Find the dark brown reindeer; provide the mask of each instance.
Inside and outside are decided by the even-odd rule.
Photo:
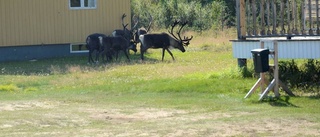
[[[115,37],[107,36],[103,36],[99,37],[100,44],[102,45],[104,50],[102,51],[104,52],[101,53],[102,57],[103,60],[105,55],[107,57],[107,61],[110,60],[110,55],[111,57],[114,52],[116,55],[116,60],[118,60],[118,55],[120,51],[123,51],[129,62],[130,60],[130,59],[128,55],[127,50],[129,46],[129,41],[123,37],[121,36],[113,36]]]
[[[103,48],[99,41],[99,37],[105,37],[106,35],[99,33],[93,33],[95,34],[91,34],[87,36],[86,41],[86,47],[89,51],[88,60],[88,64],[93,63],[98,63],[99,58],[99,54],[103,51]],[[96,56],[95,60],[93,60],[92,55],[92,54],[95,50],[96,52]]]
[[[156,49],[158,48],[162,48],[162,62],[164,59],[165,50],[169,51],[168,52],[171,56],[173,60],[175,60],[173,55],[169,49],[170,48],[176,48],[182,51],[183,52],[185,52],[185,50],[184,46],[188,46],[190,41],[191,39],[192,41],[193,36],[191,36],[191,38],[186,37],[185,36],[183,40],[180,35],[182,29],[187,23],[188,22],[180,23],[180,21],[176,21],[171,25],[171,29],[169,32],[172,36],[166,33],[154,34],[148,34],[140,35],[139,38],[142,44],[141,45],[140,51],[141,53],[141,60],[144,60],[144,56],[143,55],[146,50],[150,48]],[[179,24],[181,24],[181,27],[180,27],[178,32],[177,33],[178,37],[175,36],[173,32],[173,29]]]
[[[121,36],[128,40],[129,40],[130,43],[128,49],[129,51],[130,49],[133,50],[136,54],[137,50],[136,47],[136,43],[134,41],[134,34],[133,32],[137,26],[137,25],[139,21],[138,19],[134,21],[136,22],[135,23],[134,25],[130,30],[127,28],[128,24],[124,24],[124,19],[126,16],[126,14],[123,14],[121,18],[121,22],[123,27],[123,29],[118,29],[113,31],[112,34],[114,37],[119,36]]]
[[[127,39],[126,37],[119,35],[121,36],[100,36],[99,39],[100,46],[101,44],[103,48],[104,49],[102,53],[101,52],[102,58],[103,60],[105,55],[107,57],[107,61],[112,59],[112,54],[115,53],[116,55],[116,60],[118,59],[118,55],[120,51],[123,51],[128,60],[130,61],[127,50],[129,48],[130,44],[130,39]],[[123,31],[125,32],[127,30],[126,26],[128,25],[124,25],[124,27]]]

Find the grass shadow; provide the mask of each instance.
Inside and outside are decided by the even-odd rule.
[[[118,60],[113,59],[113,61],[105,62],[100,59],[100,63],[96,64],[87,64],[88,57],[86,56],[63,57],[55,58],[51,58],[38,60],[24,61],[18,61],[0,62],[0,75],[44,75],[61,74],[65,74],[74,71],[94,71],[105,70],[106,68],[118,65],[124,65],[147,64],[155,64],[161,62],[161,60],[145,56],[145,60],[142,62],[140,59],[140,54],[138,53],[134,54],[132,52],[129,56],[130,60],[130,63],[123,54],[119,54]]]
[[[320,93],[317,93],[319,94],[309,96],[310,99],[320,99]]]
[[[279,98],[270,97],[272,98],[266,98],[261,101],[263,102],[267,102],[269,105],[277,107],[294,107],[298,108],[300,107],[294,104],[289,101],[290,100],[290,96],[283,96]]]
[[[79,66],[83,66],[87,65],[86,60],[87,60],[87,56],[78,56],[74,57],[68,57],[54,58],[37,60],[27,61],[19,61],[1,62],[0,69],[0,75],[50,75],[55,68],[62,72],[66,72],[68,66],[72,66],[76,65]]]

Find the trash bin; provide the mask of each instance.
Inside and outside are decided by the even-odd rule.
[[[269,49],[254,49],[252,50],[251,51],[251,52],[253,55],[254,68],[256,73],[261,73],[269,71]]]

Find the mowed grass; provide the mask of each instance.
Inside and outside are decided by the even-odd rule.
[[[170,55],[166,52],[165,61],[161,61],[161,50],[148,50],[145,61],[140,63],[139,54],[130,56],[132,61],[128,63],[123,56],[120,61],[105,64],[93,65],[87,65],[87,57],[77,57],[50,59],[34,61],[12,62],[0,63],[0,136],[193,136],[320,136],[320,99],[307,96],[288,97],[283,91],[280,99],[269,98],[259,102],[257,92],[247,99],[243,98],[257,80],[250,78],[242,78],[237,67],[237,61],[232,57],[231,44],[229,40],[235,38],[235,32],[230,30],[220,34],[208,32],[201,34],[190,32],[185,34],[195,36],[186,52],[182,53],[177,50],[172,50],[177,61],[172,61]]]

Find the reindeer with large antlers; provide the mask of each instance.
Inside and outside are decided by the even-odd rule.
[[[127,28],[128,24],[124,24],[124,19],[126,16],[126,14],[123,14],[121,18],[121,22],[123,27],[123,29],[118,29],[113,31],[112,34],[114,37],[119,36],[121,36],[128,40],[130,42],[128,50],[130,49],[134,51],[135,53],[137,52],[136,45],[134,41],[134,35],[133,31],[135,30],[139,21],[137,20],[136,20],[134,25],[130,30]]]
[[[166,49],[171,56],[173,60],[175,60],[173,56],[173,55],[169,49],[170,47],[176,48],[182,51],[183,52],[185,52],[185,50],[184,46],[188,46],[190,41],[191,39],[192,41],[193,36],[191,36],[191,38],[186,37],[185,36],[183,40],[180,35],[182,28],[188,23],[186,22],[181,23],[180,21],[176,21],[171,25],[171,29],[169,32],[172,36],[166,33],[154,34],[150,34],[140,35],[139,38],[142,44],[141,45],[140,51],[141,53],[141,59],[144,60],[144,56],[143,55],[146,50],[150,48],[156,49],[158,48],[162,48],[162,60],[163,62],[165,51]],[[174,28],[179,24],[181,24],[181,26],[178,31],[177,33],[178,37],[173,33]]]

